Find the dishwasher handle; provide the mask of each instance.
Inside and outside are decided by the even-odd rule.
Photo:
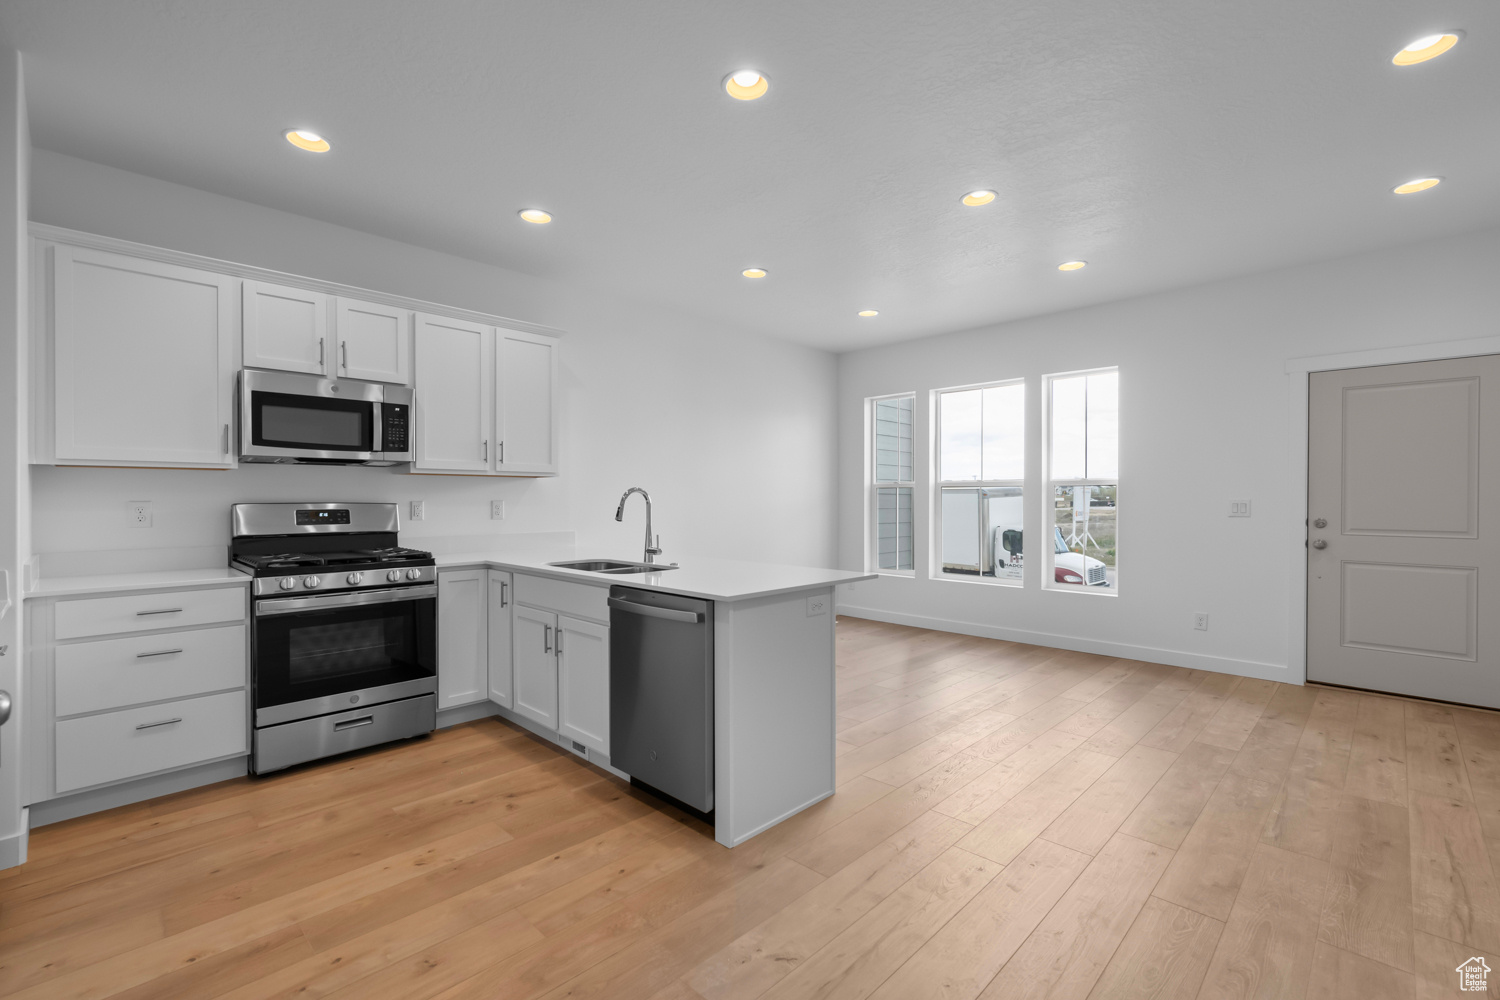
[[[649,606],[611,596],[608,600],[609,607],[624,612],[674,621],[694,624],[701,623],[704,618],[702,613]]]

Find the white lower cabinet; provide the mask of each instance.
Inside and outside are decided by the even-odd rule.
[[[489,636],[485,569],[442,570],[438,574],[438,690],[437,709],[442,710],[485,700],[488,696],[487,664]]]
[[[558,729],[560,733],[607,755],[609,751],[610,687],[609,664],[609,627],[569,616],[557,616],[557,639]]]
[[[513,664],[514,688],[514,711],[553,730],[559,729],[558,700],[558,658],[556,652],[555,639],[558,616],[552,612],[519,605],[514,607]]]
[[[246,693],[242,690],[59,721],[56,725],[56,791],[62,793],[232,755],[248,752],[247,735]]]
[[[489,628],[488,663],[489,699],[504,708],[514,709],[513,691],[512,606],[513,590],[511,573],[492,570],[488,574]]]

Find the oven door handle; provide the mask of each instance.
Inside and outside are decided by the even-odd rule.
[[[271,599],[263,599],[255,603],[254,612],[257,617],[353,606],[368,605],[436,598],[438,590],[437,585],[424,585],[385,590]]]

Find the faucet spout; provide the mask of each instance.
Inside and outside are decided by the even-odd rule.
[[[643,561],[647,564],[654,564],[654,557],[662,552],[658,536],[653,542],[652,517],[652,503],[649,493],[641,487],[632,487],[623,494],[615,513],[615,521],[622,521],[625,504],[630,495],[638,493],[642,496],[646,506],[645,540]]]

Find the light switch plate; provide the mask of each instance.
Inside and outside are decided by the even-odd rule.
[[[807,616],[811,617],[826,614],[828,610],[830,599],[829,595],[816,595],[807,598]]]
[[[1230,517],[1251,517],[1251,502],[1248,500],[1238,500],[1236,501],[1231,501],[1229,513]]]

